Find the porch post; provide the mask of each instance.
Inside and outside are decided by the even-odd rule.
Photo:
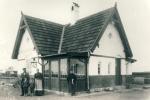
[[[45,84],[44,71],[45,68],[44,61],[45,60],[41,59],[42,61],[42,65],[41,63],[42,69],[42,74],[43,78],[42,82],[43,80],[42,84],[43,90],[42,88],[43,92],[44,95],[44,92]]]
[[[68,56],[67,63],[68,61],[67,65],[68,63],[67,67],[67,71],[68,75],[70,72],[70,58]]]
[[[86,84],[87,92],[91,91],[90,90],[89,81],[89,58],[87,58],[86,61]]]
[[[61,91],[61,85],[60,81],[61,83],[60,78],[60,59],[58,59],[58,77],[59,81],[58,79],[59,83],[59,91]]]
[[[49,60],[49,89],[51,89],[51,60]]]
[[[69,75],[70,71],[70,58],[68,56],[67,61],[67,75]],[[70,91],[68,83],[68,81],[67,84],[68,92],[70,92],[69,89]]]

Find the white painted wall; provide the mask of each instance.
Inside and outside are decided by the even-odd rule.
[[[89,60],[89,75],[111,75],[115,75],[115,59],[109,58],[95,57],[91,56]],[[98,74],[98,64],[100,61],[100,74]],[[110,73],[108,74],[108,64],[111,63],[110,68]]]
[[[113,23],[109,23],[102,37],[99,42],[99,47],[98,45],[92,54],[102,55],[116,57],[121,58],[125,58],[124,48],[118,32]],[[97,57],[91,56],[89,60],[89,75],[98,75],[98,63],[101,62],[101,71],[100,75],[115,75],[115,58],[111,58]],[[121,73],[122,75],[131,74],[132,70],[131,72],[131,64],[128,64],[128,66],[126,66],[127,62],[123,59],[121,61]],[[108,71],[108,65],[110,62],[110,70],[111,70],[109,74]],[[109,35],[111,32],[111,36]]]
[[[22,72],[22,68],[26,67],[29,73],[32,75],[36,72],[36,68],[32,66],[34,65],[32,64],[31,63],[33,57],[37,57],[37,53],[34,46],[29,33],[27,29],[26,29],[21,42],[19,50],[18,59],[18,63],[20,67],[18,68],[16,69],[18,69],[18,73],[21,73]],[[41,67],[38,63],[37,66],[38,69],[39,67],[40,71],[41,71]],[[37,62],[37,59],[36,60]]]
[[[37,56],[37,53],[35,49],[34,50],[34,46],[30,36],[28,30],[26,29],[24,34],[20,45],[18,59],[26,59],[31,58]]]
[[[124,48],[123,46],[118,32],[114,25],[112,23],[108,24],[108,25],[102,37],[99,42],[99,47],[97,46],[93,53],[93,54],[97,54],[109,56],[118,57],[125,57]],[[112,34],[111,38],[109,38],[109,34],[111,33]]]
[[[127,75],[132,75],[132,70],[133,66],[132,68],[132,63],[129,63],[125,62],[127,63],[126,68]]]

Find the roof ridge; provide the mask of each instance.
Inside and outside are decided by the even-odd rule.
[[[51,21],[39,18],[28,15],[21,13],[25,16],[23,17],[28,17],[42,21],[47,22],[45,23],[53,24],[61,26],[63,26],[66,25],[64,26],[71,24],[69,23],[67,24],[62,24]],[[107,11],[112,10],[116,7],[112,7],[107,9],[106,9],[95,13],[88,16],[82,18],[77,21],[77,22],[88,19],[89,18],[93,16],[98,15]],[[76,25],[75,23],[74,27]]]
[[[58,54],[62,53],[61,52],[63,40],[65,32],[65,29],[67,25],[64,25],[62,29],[62,33],[61,34],[59,46],[58,50]]]
[[[51,24],[54,24],[59,26],[63,26],[63,24],[58,23],[51,21],[39,18],[27,15],[24,14],[25,19],[27,17],[28,17],[41,21]]]
[[[113,7],[106,9],[95,13],[82,18],[77,21],[77,22],[80,21],[85,20],[89,18],[100,14],[111,10],[113,11],[115,8],[116,7]]]

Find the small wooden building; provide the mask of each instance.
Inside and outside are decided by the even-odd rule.
[[[22,16],[14,48],[13,50],[12,59],[17,59],[21,62],[26,63],[28,68],[31,73],[34,73],[34,67],[40,68],[44,76],[44,89],[64,92],[68,92],[68,86],[66,78],[70,70],[74,71],[78,77],[77,86],[77,91],[84,91],[93,89],[98,88],[115,86],[119,85],[123,85],[125,82],[125,77],[132,74],[131,65],[135,60],[132,59],[133,55],[128,42],[118,11],[116,7],[113,7],[100,12],[78,20],[74,25],[66,24],[68,25],[63,25],[33,17],[22,14]]]

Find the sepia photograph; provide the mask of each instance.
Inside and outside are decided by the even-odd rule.
[[[0,0],[0,76],[0,100],[150,100],[150,45],[147,43],[150,43],[150,0]]]

